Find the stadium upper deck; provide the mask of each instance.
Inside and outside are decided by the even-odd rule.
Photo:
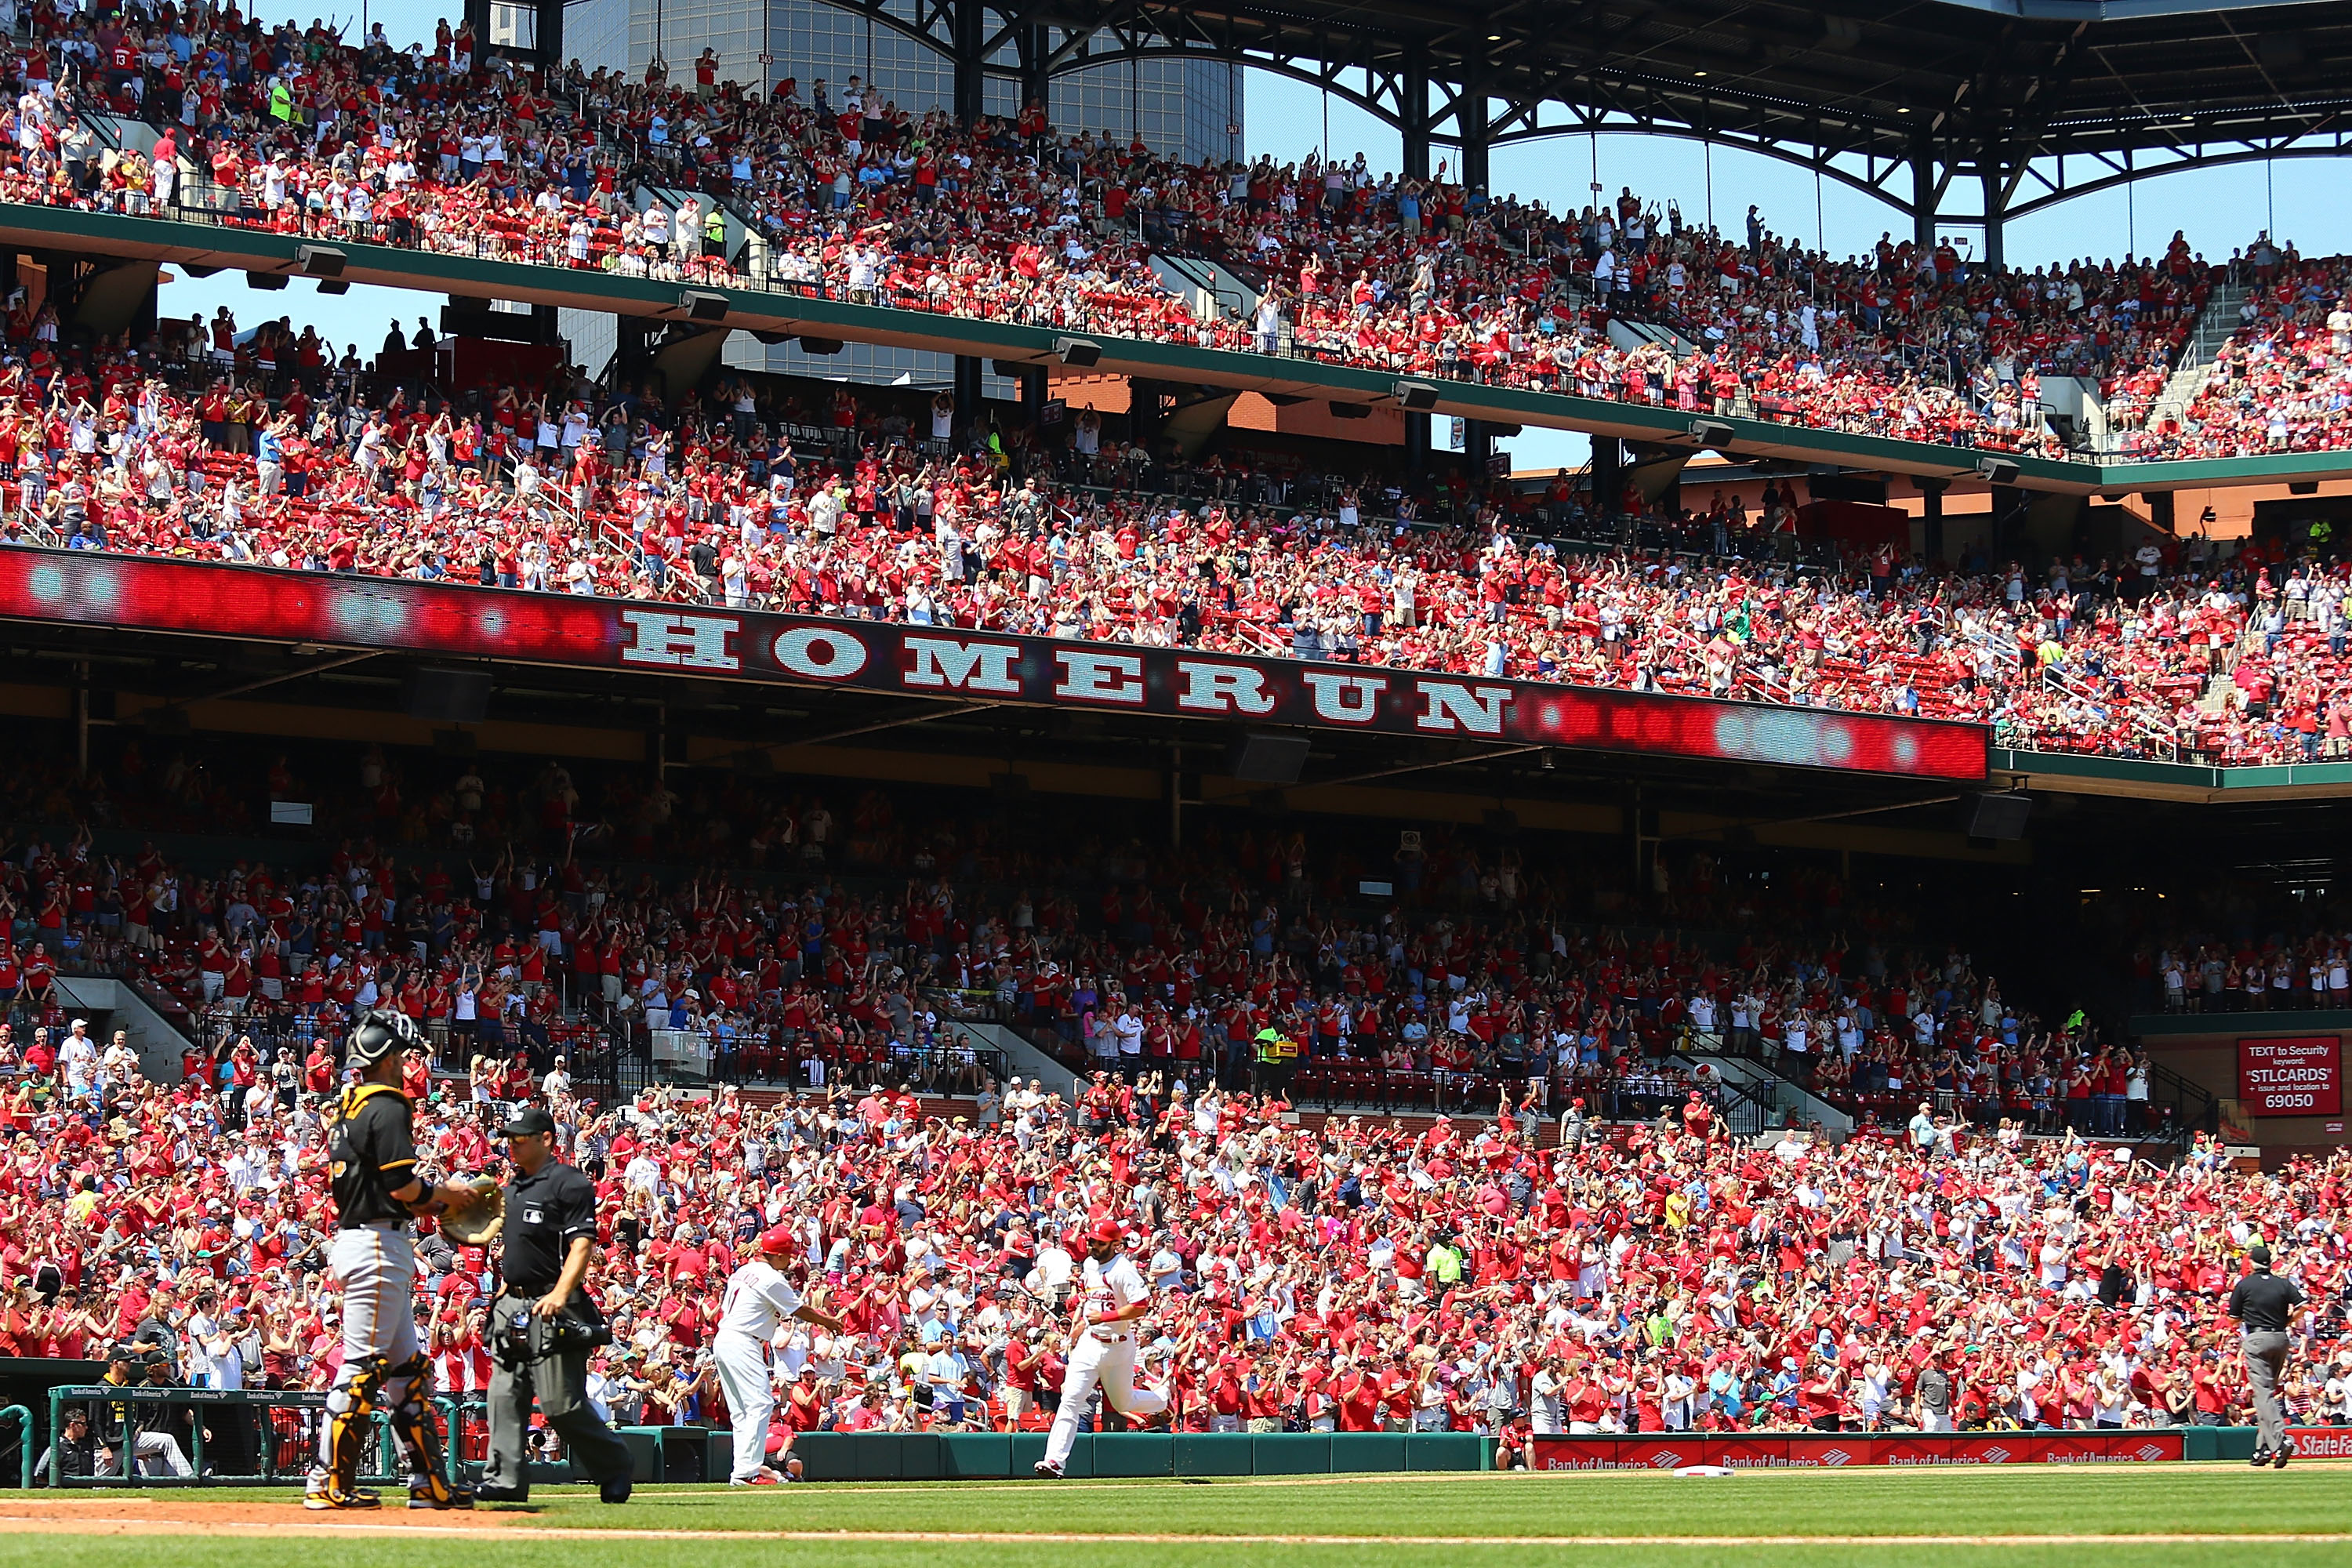
[[[2066,375],[2134,425],[2220,277],[2258,287],[2283,314],[2320,322],[2339,304],[2332,272],[2262,244],[2220,272],[2177,242],[2160,258],[2023,270],[1969,264],[1932,236],[1840,262],[1774,237],[1752,212],[1742,234],[1702,232],[1627,194],[1603,208],[1560,216],[1445,180],[1372,178],[1359,165],[1176,166],[1091,135],[1061,136],[1037,118],[961,129],[940,114],[712,85],[711,92],[575,73],[489,79],[434,60],[199,18],[158,35],[79,35],[60,22],[26,61],[9,196],[62,211],[0,213],[0,234],[25,245],[404,285],[744,328],[927,347],[1044,367],[1054,364],[1702,445],[1933,476],[1972,474],[2076,492],[2336,473],[2342,412],[2328,391],[2293,385],[2206,428],[2145,421],[2105,451],[2064,446],[2043,416],[2047,377]],[[1223,307],[1198,310],[1152,275],[1169,255],[1229,264]],[[90,104],[177,122],[158,160],[125,144],[118,121],[81,115]],[[41,84],[101,46],[127,58],[49,98]]]

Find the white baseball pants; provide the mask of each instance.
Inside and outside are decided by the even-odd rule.
[[[1128,1417],[1150,1416],[1166,1408],[1165,1395],[1134,1387],[1138,1349],[1132,1334],[1108,1340],[1090,1331],[1081,1335],[1069,1358],[1057,1413],[1049,1435],[1045,1458],[1055,1468],[1066,1463],[1075,1442],[1077,1426],[1097,1384],[1101,1387],[1107,1405]]]
[[[713,1354],[732,1422],[733,1453],[730,1479],[748,1480],[755,1478],[765,1465],[766,1438],[776,1402],[766,1346],[746,1334],[722,1331],[713,1338]]]

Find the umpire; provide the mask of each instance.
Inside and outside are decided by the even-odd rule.
[[[2252,1271],[2239,1281],[2229,1299],[2228,1312],[2242,1323],[2243,1353],[2255,1407],[2258,1431],[2252,1466],[2284,1468],[2296,1448],[2287,1434],[2277,1389],[2287,1360],[2289,1313],[2305,1299],[2294,1282],[2281,1279],[2271,1271],[2272,1256],[2267,1247],[2257,1243],[2248,1250]]]
[[[489,1456],[476,1498],[494,1501],[523,1501],[528,1497],[527,1444],[534,1394],[549,1425],[597,1480],[605,1503],[624,1503],[631,1495],[633,1462],[627,1446],[597,1415],[587,1399],[586,1373],[591,1351],[611,1339],[593,1300],[582,1287],[596,1239],[595,1189],[579,1170],[555,1158],[553,1121],[545,1110],[525,1107],[499,1130],[518,1173],[504,1192],[502,1286],[491,1307],[493,1371],[488,1392]]]

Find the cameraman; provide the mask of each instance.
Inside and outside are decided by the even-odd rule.
[[[594,1189],[582,1173],[554,1157],[554,1121],[543,1109],[523,1108],[500,1130],[518,1173],[504,1192],[502,1288],[490,1307],[494,1367],[488,1392],[489,1458],[476,1497],[485,1501],[522,1501],[528,1498],[527,1448],[534,1393],[550,1426],[599,1482],[604,1502],[623,1503],[630,1495],[634,1465],[627,1447],[597,1416],[588,1398],[587,1366],[592,1351],[611,1338],[593,1302],[582,1287],[596,1239]]]

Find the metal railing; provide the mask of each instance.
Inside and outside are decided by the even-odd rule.
[[[684,260],[637,261],[597,239],[584,259],[573,257],[567,235],[535,231],[533,213],[518,208],[517,222],[506,229],[489,224],[389,237],[385,221],[373,218],[358,224],[304,214],[296,231],[305,240],[394,245],[426,254],[583,270],[890,308],[923,314],[1210,348],[1370,370],[1420,379],[1561,395],[1559,373],[1547,363],[1529,363],[1492,373],[1475,361],[1471,343],[1444,345],[1435,364],[1422,364],[1390,354],[1368,357],[1355,348],[1347,331],[1332,328],[1322,342],[1287,324],[1270,350],[1244,324],[1220,334],[1214,323],[1200,322],[1192,333],[1151,337],[1133,330],[1141,300],[1134,310],[1065,296],[998,300],[986,310],[972,310],[969,294],[931,295],[903,287],[853,290],[822,264],[800,255],[790,237],[758,228],[747,231],[766,243],[742,250],[740,267],[723,258],[702,258],[698,239],[667,247]],[[288,233],[259,205],[248,205],[244,190],[225,188],[184,161],[173,202],[152,216],[271,233]],[[1867,418],[1847,416],[1819,423],[1792,417],[1785,406],[1758,416],[1780,424],[1830,432],[1902,438],[1871,428]],[[2015,449],[1996,441],[1989,429],[1980,440],[1955,433],[1948,443],[1956,450]],[[1672,408],[1674,404],[1641,401],[1638,405]]]
[[[88,1383],[49,1389],[49,1486],[143,1486],[155,1480],[177,1486],[278,1486],[308,1475],[308,1456],[318,1450],[318,1424],[327,1411],[327,1396],[303,1389],[196,1389]],[[150,1478],[142,1470],[138,1439],[153,1434],[138,1424],[141,1411],[174,1411],[188,1410],[188,1473]],[[110,1427],[116,1453],[104,1470],[77,1478],[66,1473],[66,1451],[62,1443],[68,1405],[91,1405],[91,1442]],[[221,1436],[214,1434],[208,1460],[204,1416],[208,1410],[255,1413],[254,1470],[221,1475]],[[389,1423],[373,1416],[376,1429],[371,1447],[377,1466],[359,1479],[371,1487],[406,1482]],[[457,1409],[448,1399],[435,1399],[445,1428],[457,1433]],[[445,1444],[445,1464],[453,1482],[459,1479],[455,1444]],[[33,1483],[33,1460],[26,1457],[26,1487]],[[289,1447],[292,1461],[280,1466],[280,1445]],[[291,1426],[278,1419],[280,1413],[292,1413]]]
[[[49,1389],[47,1484],[54,1489],[141,1485],[255,1486],[282,1485],[305,1479],[317,1447],[316,1430],[327,1409],[327,1394],[310,1391],[222,1390],[98,1384]],[[156,1433],[140,1425],[141,1411],[170,1412],[183,1407],[190,1414],[187,1475],[150,1476],[142,1472],[139,1439]],[[67,1474],[62,1436],[67,1405],[90,1405],[92,1443],[110,1435],[115,1456],[106,1468],[86,1476]],[[257,1426],[252,1471],[221,1474],[222,1438],[215,1433],[208,1458],[205,1414],[208,1412],[247,1412]],[[368,1486],[403,1485],[406,1479],[387,1420],[377,1415],[369,1417],[376,1428],[371,1445],[376,1468],[358,1479]],[[26,1427],[26,1486],[36,1479],[27,1415],[20,1405],[0,1412],[1,1420],[14,1410]],[[432,1399],[449,1435],[457,1431],[456,1406],[447,1396]],[[445,1464],[450,1481],[459,1479],[457,1445],[445,1441]],[[289,1424],[277,1419],[282,1412],[295,1416]],[[281,1446],[289,1461],[281,1465]]]

